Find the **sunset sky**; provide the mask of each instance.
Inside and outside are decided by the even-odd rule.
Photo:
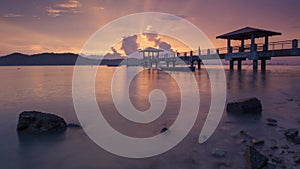
[[[28,0],[24,1],[16,0],[1,0],[0,5],[0,24],[1,30],[0,55],[5,55],[14,52],[20,52],[28,54],[47,52],[70,52],[79,53],[81,49],[90,36],[100,28],[111,21],[120,17],[131,14],[141,12],[160,12],[173,14],[185,18],[194,24],[206,34],[216,47],[221,47],[225,46],[226,42],[222,40],[215,40],[216,36],[242,27],[249,26],[282,32],[282,36],[271,38],[271,41],[280,40],[286,40],[296,38],[300,39],[300,12],[299,8],[300,4],[299,0],[231,0],[172,0],[68,0]],[[118,50],[122,53],[121,49],[116,49]]]

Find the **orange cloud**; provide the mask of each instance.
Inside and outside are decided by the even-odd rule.
[[[49,16],[56,17],[60,16],[63,12],[66,12],[63,10],[55,9],[51,7],[47,7],[47,11]]]
[[[80,2],[77,0],[69,0],[68,3],[63,3],[55,5],[58,7],[65,8],[77,8],[81,6]]]
[[[68,0],[68,2],[67,3],[63,3],[57,4],[52,7],[47,7],[46,9],[48,13],[49,16],[56,17],[63,15],[61,14],[72,13],[79,13],[79,9],[78,9],[81,5],[79,1],[77,0]]]

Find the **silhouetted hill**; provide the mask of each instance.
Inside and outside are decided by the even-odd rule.
[[[0,57],[0,66],[8,66],[35,65],[75,65],[76,61],[79,57],[83,60],[85,65],[98,65],[98,60],[93,59],[89,59],[85,57],[79,56],[77,54],[69,53],[45,53],[29,55],[24,54],[20,53],[13,53],[8,55]],[[101,65],[118,65],[124,59],[111,59],[113,60],[107,59],[103,59],[101,63]]]

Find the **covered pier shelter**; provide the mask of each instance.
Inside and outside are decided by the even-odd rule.
[[[144,66],[146,66],[146,63],[149,68],[152,67],[152,63],[153,61],[156,65],[156,67],[158,66],[159,58],[160,55],[158,54],[161,52],[163,52],[163,50],[154,48],[152,47],[148,47],[143,50],[138,51],[143,54],[143,60],[147,60],[147,62],[144,62]]]
[[[258,66],[258,60],[261,60],[261,69],[264,70],[266,69],[266,60],[270,60],[272,58],[270,57],[259,57],[257,54],[257,49],[258,51],[257,45],[254,41],[258,38],[264,38],[264,43],[262,47],[263,52],[264,51],[268,51],[269,37],[277,35],[281,35],[281,33],[267,30],[249,27],[245,27],[245,28],[240,29],[215,37],[218,39],[226,39],[227,41],[227,52],[224,59],[230,61],[230,70],[234,70],[234,61],[238,61],[238,70],[242,70],[242,61],[247,59],[252,60],[253,64],[253,71],[257,70]],[[237,52],[234,52],[234,48],[231,45],[231,40],[240,41],[240,45],[237,50]],[[251,40],[250,47],[249,45],[245,46],[245,40]]]

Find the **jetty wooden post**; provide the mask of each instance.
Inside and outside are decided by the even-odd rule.
[[[200,59],[197,61],[198,65],[198,70],[201,70],[201,64],[202,60]]]
[[[253,71],[257,71],[258,67],[258,60],[256,54],[257,47],[255,43],[255,35],[253,32],[251,35],[251,44],[250,46],[251,58],[253,61]]]
[[[238,70],[241,71],[242,69],[242,60],[239,59],[238,62]]]
[[[231,40],[230,38],[227,38],[227,53],[230,54],[232,53]],[[232,72],[234,69],[234,61],[230,56],[231,61],[230,59],[230,66],[229,67]]]
[[[297,39],[293,39],[292,42],[292,52],[295,56],[297,54],[298,44],[298,40]]]
[[[266,70],[266,59],[261,59],[261,70],[264,71]]]
[[[211,52],[211,50],[209,49],[207,49],[207,55],[209,56]]]
[[[257,71],[258,67],[258,60],[253,60],[253,71]]]
[[[298,48],[298,40],[297,39],[293,39],[292,42],[292,49],[294,50]]]
[[[230,60],[230,71],[233,71],[234,69],[234,60]]]
[[[189,59],[191,64],[190,65],[192,69],[194,66],[193,55],[193,51],[190,51],[190,54]]]

